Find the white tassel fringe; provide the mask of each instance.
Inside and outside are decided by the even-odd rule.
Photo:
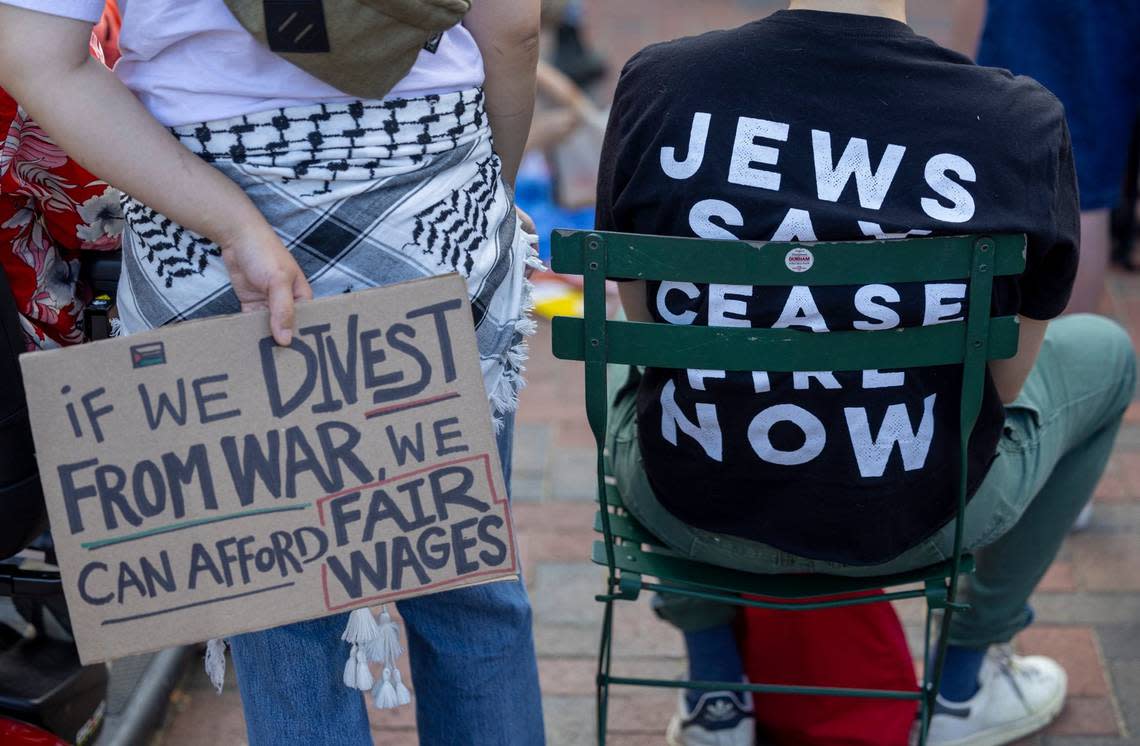
[[[341,639],[354,645],[368,643],[376,639],[379,632],[377,623],[370,610],[366,608],[360,608],[351,612],[344,632]]]
[[[349,656],[344,669],[343,682],[346,687],[361,691],[367,691],[373,688],[375,682],[368,665],[368,648],[380,637],[380,629],[371,611],[365,607],[351,612],[341,639],[351,644]]]
[[[211,682],[218,694],[221,694],[224,686],[226,667],[225,655],[226,645],[224,639],[211,639],[207,642],[204,662],[205,670]]]
[[[374,686],[374,680],[368,665],[368,660],[364,650],[353,644],[344,672],[344,685],[350,688],[362,691],[368,691]]]
[[[370,668],[369,668],[367,655],[363,649],[358,649],[354,657],[356,665],[356,688],[361,691],[368,691],[374,686],[374,680]]]
[[[382,709],[393,709],[401,704],[395,688],[392,683],[392,668],[387,666],[383,670],[382,681],[377,683],[374,695],[374,703],[377,708]]]
[[[402,677],[398,668],[393,667],[393,671],[394,687],[396,692],[398,704],[405,705],[411,703],[411,695],[408,689],[402,681]]]
[[[386,608],[382,607],[377,634],[369,646],[368,651],[371,660],[383,663],[387,666],[394,665],[396,660],[402,655],[403,651],[400,641],[398,625],[393,621]]]
[[[351,614],[342,639],[351,643],[350,653],[344,669],[343,680],[345,686],[360,691],[372,690],[375,707],[382,709],[391,709],[411,702],[411,693],[404,684],[395,662],[403,653],[398,626],[384,605],[378,620],[366,609],[358,609]],[[373,677],[368,665],[369,660],[383,664],[383,675],[379,681]]]
[[[529,346],[526,338],[534,335],[538,328],[538,323],[531,315],[535,305],[533,298],[533,284],[524,277],[521,301],[520,317],[514,322],[515,338],[501,358],[502,373],[489,394],[494,431],[496,435],[501,432],[504,422],[504,416],[515,411],[518,407],[519,393],[525,386],[523,375],[526,369],[525,365],[529,357]],[[528,252],[527,265],[544,268],[532,246]]]
[[[350,653],[345,665],[343,675],[343,682],[346,687],[356,689],[357,673],[356,660],[358,649],[354,644],[351,648]]]

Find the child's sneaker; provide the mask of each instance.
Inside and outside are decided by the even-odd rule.
[[[667,731],[667,743],[671,746],[755,746],[755,720],[751,692],[714,691],[703,693],[691,711],[688,707],[684,690],[679,695],[678,712],[673,715]]]
[[[1007,645],[993,647],[988,654],[979,673],[979,689],[975,696],[964,702],[950,702],[939,696],[931,723],[928,743],[932,746],[998,746],[1015,741],[1048,725],[1061,711],[1066,694],[1067,678],[1065,671],[1054,661],[1044,656],[1015,656]]]

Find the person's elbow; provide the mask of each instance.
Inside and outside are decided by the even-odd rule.
[[[1011,358],[990,360],[989,368],[994,385],[1003,404],[1009,406],[1017,399],[1035,364],[1041,349],[1049,321],[1019,316],[1018,346],[1016,354]]]
[[[995,386],[1002,405],[1007,407],[1012,405],[1020,395],[1022,388],[1024,387],[1025,379],[1014,381],[1004,380],[994,380]]]
[[[511,7],[504,6],[500,8],[497,3],[484,1],[473,8],[464,23],[473,36],[486,57],[492,52],[498,57],[513,59],[533,59],[537,65],[541,30],[541,16],[539,3],[535,0],[510,0]]]
[[[537,63],[539,52],[541,29],[538,16],[531,18],[526,17],[509,21],[499,33],[496,46],[501,48],[504,53],[510,55],[517,55],[520,59],[533,60]]]

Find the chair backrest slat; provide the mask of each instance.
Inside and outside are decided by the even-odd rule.
[[[892,369],[961,364],[966,353],[965,321],[881,331],[850,331],[819,333],[789,329],[715,328],[708,327],[611,321],[605,322],[606,362],[665,368],[700,368],[718,370],[760,370],[774,372]],[[585,322],[579,318],[555,317],[553,353],[559,359],[586,360]],[[1019,327],[1015,316],[990,319],[988,359],[1010,358],[1016,352]]]
[[[589,268],[583,237],[590,234],[604,238],[606,266],[602,268],[606,277],[618,279],[677,280],[698,283],[718,283],[763,286],[795,286],[858,285],[876,283],[933,282],[969,279],[975,235],[834,243],[750,242],[559,230],[552,234],[552,270],[565,274],[586,275]],[[1025,267],[1025,237],[1021,235],[994,236],[993,276],[1019,275]]]

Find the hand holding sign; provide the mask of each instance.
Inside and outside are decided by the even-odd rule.
[[[236,238],[222,243],[222,257],[230,277],[233,290],[244,311],[269,309],[269,326],[274,339],[279,344],[289,346],[294,326],[294,300],[312,300],[312,290],[298,264],[266,221],[258,215],[259,219],[241,224]]]
[[[297,307],[297,334],[288,348],[264,336],[265,312],[187,323],[127,338],[21,357],[49,511],[80,654],[87,662],[259,629],[419,594],[517,576],[517,560],[464,284],[451,275],[323,300]]]

